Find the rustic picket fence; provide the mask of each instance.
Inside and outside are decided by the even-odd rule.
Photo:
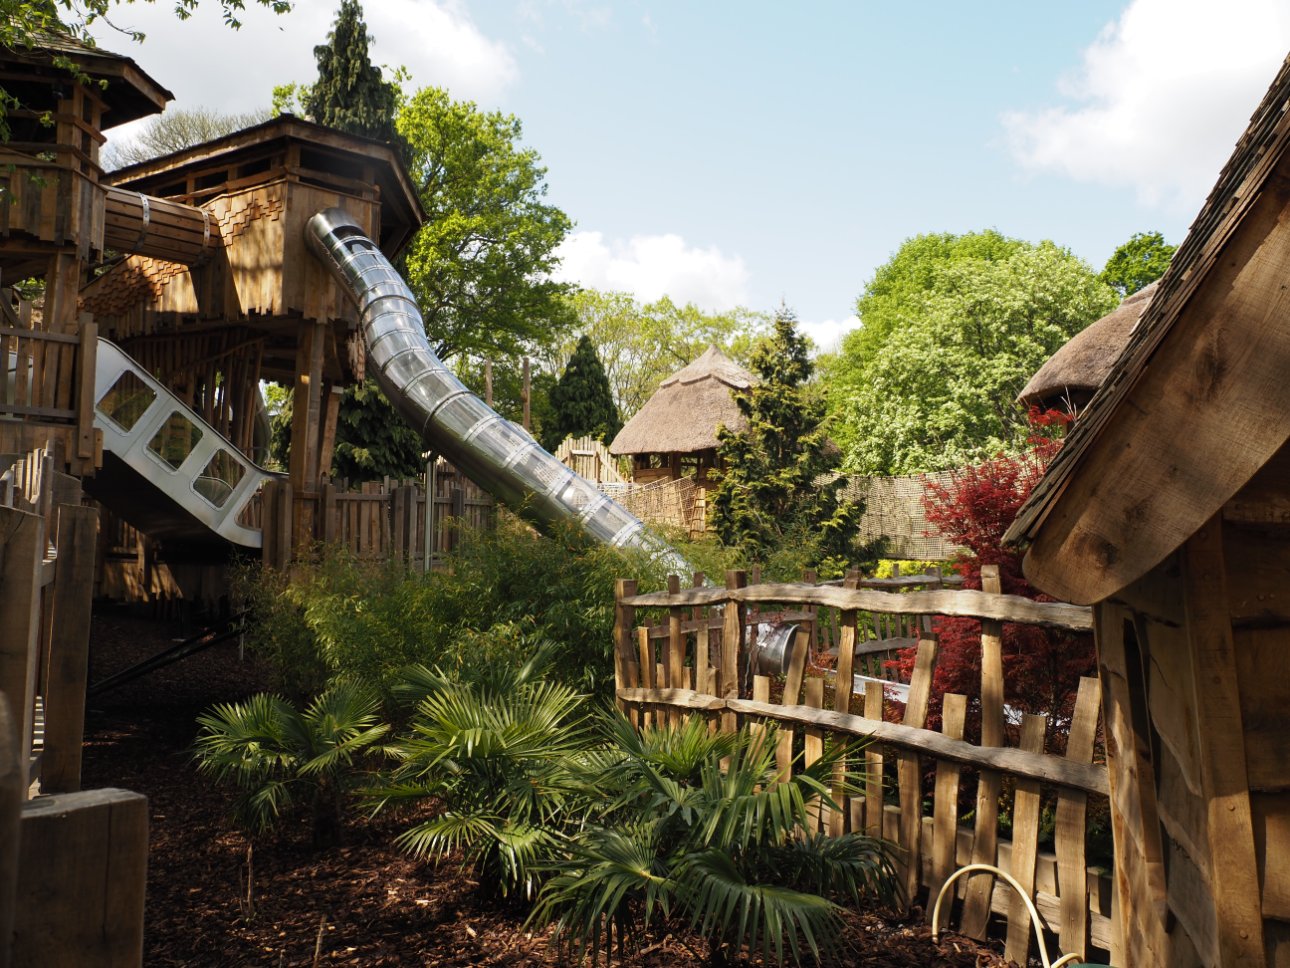
[[[1020,882],[1063,952],[1117,954],[1111,877],[1088,866],[1086,832],[1089,797],[1106,797],[1109,791],[1105,762],[1093,763],[1101,703],[1098,680],[1086,677],[1080,684],[1063,754],[1045,752],[1046,716],[1021,715],[1018,743],[1010,747],[1003,695],[1002,623],[1022,623],[1080,632],[1092,631],[1090,609],[999,594],[997,569],[985,569],[983,591],[938,588],[935,576],[913,576],[884,583],[851,573],[842,587],[804,583],[748,585],[744,572],[728,572],[725,588],[705,587],[701,576],[686,590],[674,575],[666,592],[638,594],[635,580],[621,580],[616,588],[615,671],[619,704],[639,727],[701,714],[723,731],[774,721],[780,729],[777,752],[781,771],[819,759],[827,739],[867,739],[864,774],[850,779],[865,792],[852,798],[835,793],[841,812],[824,807],[818,822],[825,832],[866,831],[894,843],[904,897],[910,902],[926,889],[929,910],[941,886],[958,867],[971,863],[993,863]],[[959,616],[981,620],[981,745],[963,740],[968,701],[961,694],[944,696],[941,731],[925,729],[937,653],[936,639],[927,629],[933,616]],[[993,911],[1006,919],[1006,956],[1024,964],[1031,933],[1029,914],[1013,892],[989,873],[978,873],[957,881],[960,932],[983,939]],[[892,685],[875,676],[856,676],[856,645],[864,658],[909,642],[910,633],[918,637],[916,665],[903,704]],[[787,669],[775,676],[756,674],[758,625],[772,618],[799,625]],[[1041,803],[1055,802],[1054,853],[1039,850]],[[959,804],[966,773],[977,777],[972,824],[961,823]],[[821,629],[837,627],[836,668],[827,668]],[[1001,801],[1012,817],[1011,839],[997,836]],[[639,623],[651,614],[664,616],[662,623]]]

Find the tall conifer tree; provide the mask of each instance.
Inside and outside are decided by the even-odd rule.
[[[385,141],[398,141],[394,123],[398,102],[398,88],[384,79],[380,69],[371,63],[369,52],[369,37],[358,0],[342,0],[327,43],[314,48],[319,74],[317,81],[309,88],[304,100],[305,112],[318,123],[354,134]]]
[[[607,442],[616,436],[622,424],[604,368],[589,337],[582,335],[559,381],[550,392],[552,418],[544,436],[545,445],[549,451],[567,437],[588,435]]]
[[[845,479],[821,480],[837,466],[836,452],[822,428],[824,405],[808,385],[814,370],[805,339],[797,330],[795,315],[785,306],[776,315],[772,333],[755,344],[750,363],[760,381],[736,396],[736,404],[749,423],[746,430],[735,433],[723,427],[719,433],[720,484],[712,500],[712,524],[723,543],[741,548],[752,560],[765,561],[774,553],[791,550],[801,563],[819,568],[823,577],[838,574],[849,564],[858,565],[876,557],[876,549],[863,546],[858,539],[858,525],[864,503],[840,501],[839,494]]]

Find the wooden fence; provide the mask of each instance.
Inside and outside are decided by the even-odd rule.
[[[827,832],[869,831],[895,843],[904,895],[910,902],[926,889],[930,902],[953,871],[969,863],[989,862],[1010,873],[1026,889],[1063,951],[1089,955],[1094,948],[1119,954],[1111,913],[1112,880],[1087,864],[1086,825],[1089,797],[1106,798],[1109,787],[1105,764],[1093,763],[1100,705],[1098,680],[1082,679],[1062,755],[1045,752],[1046,716],[1009,716],[1003,702],[1002,623],[1023,623],[1083,632],[1093,627],[1090,609],[999,594],[997,572],[987,568],[984,590],[902,590],[919,585],[919,575],[882,586],[852,573],[842,588],[811,584],[747,584],[744,572],[727,572],[726,586],[683,589],[674,577],[665,593],[637,594],[635,581],[620,581],[616,592],[615,667],[619,702],[638,726],[700,714],[727,731],[746,723],[777,723],[781,769],[788,770],[798,749],[809,763],[820,756],[826,738],[868,738],[865,775],[852,778],[865,792],[853,798],[836,795],[842,811],[824,810],[818,821]],[[981,745],[963,740],[968,701],[962,696],[946,694],[940,731],[925,729],[938,647],[924,620],[941,615],[981,619]],[[1029,915],[1005,884],[983,872],[959,881],[960,931],[983,938],[992,911],[1007,919],[1007,957],[1024,964],[1030,937]],[[855,676],[857,652],[874,651],[892,624],[918,636],[916,665],[903,703],[879,677]],[[787,671],[774,677],[753,673],[759,623],[778,618],[799,624]],[[972,824],[962,823],[959,808],[965,770],[977,780]],[[1055,807],[1054,852],[1040,851],[1041,803]],[[830,669],[819,631],[831,623],[838,629],[836,667]],[[1013,824],[1010,841],[997,836],[1001,801]],[[666,634],[638,621],[651,613],[665,616]],[[1019,741],[1008,746],[1008,719],[1019,720]]]
[[[433,567],[436,558],[456,548],[464,530],[491,528],[496,511],[493,497],[441,460],[432,476],[433,501],[427,509],[425,481],[384,481],[363,484],[352,490],[344,483],[323,485],[318,492],[292,493],[287,481],[265,486],[259,502],[252,503],[247,522],[264,530],[263,561],[278,568],[286,563],[319,543],[342,547],[360,559],[401,559],[420,571]]]

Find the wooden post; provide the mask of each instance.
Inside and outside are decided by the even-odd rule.
[[[531,430],[531,384],[530,361],[527,356],[522,359],[522,398],[523,402],[522,419],[522,424],[525,430]]]
[[[1054,845],[1057,857],[1060,916],[1058,927],[1061,951],[1085,957],[1089,935],[1088,890],[1086,840],[1087,793],[1060,787],[1056,811]],[[1098,679],[1085,677],[1080,680],[1067,742],[1066,759],[1083,765],[1092,762],[1100,701],[1100,688]]]
[[[883,756],[877,744],[871,744],[866,751],[865,804],[865,831],[868,836],[879,837],[883,836]],[[884,689],[883,684],[867,680],[864,707],[862,713],[864,718],[879,721],[883,720]]]
[[[20,745],[20,731],[4,695],[0,693],[0,968],[10,968],[14,964],[10,955],[16,908],[20,850],[20,811],[29,784],[26,758],[22,753]]]
[[[720,673],[720,694],[723,699],[739,699],[739,672],[740,660],[744,653],[744,608],[739,602],[726,601],[722,634],[722,653]],[[732,590],[745,587],[747,579],[746,573],[738,570],[726,571],[726,588]],[[724,710],[721,715],[721,729],[726,732],[735,732],[737,728],[737,716],[732,710]]]
[[[83,739],[87,670],[98,514],[95,508],[64,505],[59,510],[59,543],[53,594],[52,631],[48,661],[47,685],[44,696],[45,728],[41,775],[41,793],[70,793],[80,789],[81,755]]]
[[[615,689],[627,688],[627,663],[633,660],[633,629],[635,621],[635,611],[634,606],[623,604],[623,599],[634,596],[637,592],[637,581],[633,579],[618,579],[615,584],[614,664],[615,670]],[[626,702],[618,700],[619,709],[626,711]]]
[[[912,904],[918,889],[921,873],[922,791],[922,777],[919,755],[915,752],[902,751],[897,756],[897,767],[900,807],[899,846],[901,850],[901,876],[905,905]],[[934,639],[924,638],[919,643],[903,720],[904,725],[922,728],[925,724],[935,666],[937,645]]]
[[[856,638],[857,613],[854,609],[842,612],[835,680],[834,708],[838,713],[849,714],[854,685],[853,667]],[[841,836],[845,831],[848,808],[848,799],[845,793],[845,762],[839,762],[834,769],[832,788],[832,795],[839,809],[831,814],[829,827],[832,836]],[[858,588],[861,575],[858,569],[849,569],[845,577],[843,587],[852,590]]]
[[[984,748],[1004,746],[1003,674],[1002,663],[1002,623],[982,620],[981,628],[982,665],[981,706],[982,715],[981,744]],[[998,805],[1002,787],[1001,775],[996,771],[982,770],[979,776],[975,815],[975,829],[971,862],[993,865],[997,863],[997,837]],[[978,939],[985,939],[995,879],[990,873],[975,873],[968,876],[960,928],[963,934]],[[988,565],[981,569],[982,591],[998,594],[1001,590],[998,566]]]
[[[1016,880],[1027,897],[1033,900],[1039,829],[1040,785],[1036,780],[1018,778],[1016,782],[1013,812],[1013,831],[1009,873]],[[1018,963],[1026,963],[1032,925],[1028,911],[1021,897],[1014,891],[1010,896],[1006,942],[1005,957]],[[1042,753],[1048,719],[1044,715],[1023,714],[1020,748],[1028,752]]]
[[[484,367],[485,391],[485,403],[489,408],[493,408],[493,369],[491,361],[485,361]]]
[[[807,768],[819,760],[823,752],[823,732],[819,727],[807,726],[804,731],[803,763]],[[823,708],[824,680],[817,676],[807,677],[804,686],[804,704],[814,709]],[[810,819],[808,833],[815,833],[821,829],[821,802],[817,797],[809,807]]]
[[[143,795],[122,790],[106,789],[40,798],[25,805],[22,814],[19,887],[12,956],[14,965],[39,965],[43,968],[116,968],[141,965],[147,850],[147,801]]]
[[[0,636],[0,691],[9,701],[25,764],[32,748],[34,705],[38,669],[42,564],[44,548],[44,521],[38,515],[11,508],[0,507],[0,616],[4,617],[4,634]]]
[[[960,766],[941,759],[936,766],[931,874],[929,882],[929,902],[927,915],[930,920],[933,903],[944,883],[955,869],[958,833],[958,798]],[[942,734],[951,739],[963,739],[967,700],[963,694],[945,693],[942,704]]]
[[[77,419],[75,455],[83,461],[92,461],[95,453],[94,420],[93,412],[94,404],[97,349],[97,326],[87,312],[80,315],[79,332],[80,341],[77,356],[77,394],[76,399]]]

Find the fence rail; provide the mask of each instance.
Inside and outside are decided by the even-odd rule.
[[[743,572],[727,573],[726,588],[682,587],[675,577],[666,592],[636,594],[636,582],[620,581],[616,592],[615,661],[618,701],[638,727],[701,715],[723,730],[772,721],[779,726],[777,757],[785,773],[800,755],[809,764],[821,755],[826,737],[867,739],[864,773],[851,778],[854,797],[838,775],[834,798],[841,810],[823,809],[817,823],[825,832],[864,831],[881,835],[896,844],[904,896],[911,901],[924,889],[931,900],[957,866],[985,861],[1006,870],[1025,888],[1064,952],[1120,951],[1111,916],[1111,879],[1089,868],[1086,827],[1089,799],[1108,796],[1106,764],[1093,761],[1101,700],[1097,679],[1082,679],[1061,753],[1044,751],[1049,719],[1036,715],[1008,716],[1003,701],[1002,624],[1022,623],[1075,632],[1092,629],[1091,609],[998,594],[997,570],[986,569],[984,591],[938,589],[938,576],[909,576],[884,589],[864,588],[854,572],[841,587],[800,583],[747,585]],[[945,694],[939,730],[926,728],[938,649],[928,616],[963,616],[981,620],[982,677],[979,744],[964,739],[967,697]],[[958,883],[961,931],[983,938],[992,912],[1004,916],[1008,958],[1024,963],[1030,939],[1028,912],[994,876],[981,872]],[[916,641],[914,673],[898,692],[886,682],[854,674],[866,649]],[[799,625],[790,647],[775,655],[774,674],[757,674],[768,664],[758,640],[769,618],[789,618]],[[1052,852],[1040,850],[1040,804],[1052,806],[1056,822]],[[881,628],[915,632],[916,638],[864,641],[861,637]],[[1000,806],[1012,817],[1011,839],[998,837]],[[964,815],[959,807],[976,775],[975,808]],[[824,648],[826,628],[835,629],[836,660]],[[650,613],[664,617],[657,625],[637,625]]]

